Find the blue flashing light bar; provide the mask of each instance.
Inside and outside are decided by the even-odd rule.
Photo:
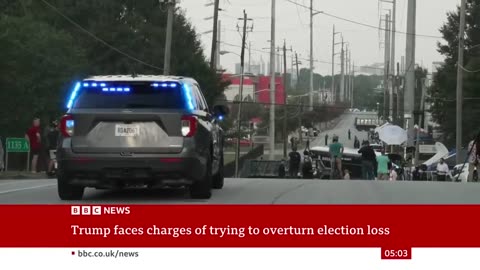
[[[106,83],[100,83],[101,88],[102,87],[105,87],[106,85]]]
[[[89,87],[89,83],[83,83],[83,87]]]
[[[192,91],[188,84],[183,84],[183,88],[187,103],[187,109],[192,110],[194,110],[195,107],[194,107],[192,95]]]
[[[105,87],[106,88],[102,88],[102,91],[107,92],[109,91],[109,89]]]
[[[81,86],[80,82],[77,82],[71,94],[67,103],[67,109],[71,109],[71,108],[76,97]]]
[[[130,92],[130,88],[124,88],[123,90],[126,92]]]
[[[92,83],[91,86],[93,87],[97,87],[97,83]]]

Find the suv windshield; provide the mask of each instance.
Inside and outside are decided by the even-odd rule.
[[[177,87],[162,87],[160,86],[156,87],[152,86],[152,82],[143,82],[139,83],[135,82],[115,82],[114,85],[110,84],[106,87],[95,87],[89,88],[85,87],[81,88],[72,108],[84,109],[93,108],[104,108],[108,109],[113,108],[149,108],[172,109],[181,109],[185,108],[185,104],[181,88],[177,83]]]

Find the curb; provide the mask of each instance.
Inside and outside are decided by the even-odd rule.
[[[0,174],[0,180],[28,180],[43,179],[47,179],[48,177],[44,174],[34,175],[16,174],[8,175]]]

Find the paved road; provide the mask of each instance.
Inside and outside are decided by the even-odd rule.
[[[340,120],[336,126],[332,129],[321,132],[317,139],[313,142],[311,146],[325,146],[325,135],[328,134],[329,136],[329,143],[331,143],[331,140],[334,134],[339,135],[339,141],[347,147],[353,147],[354,141],[354,137],[357,136],[360,141],[368,139],[368,133],[364,131],[360,132],[355,129],[355,117],[370,118],[374,119],[377,117],[375,112],[360,112],[358,113],[346,113],[340,117]],[[351,140],[348,140],[348,130],[352,131],[351,132]]]
[[[113,191],[98,191],[88,188],[82,203],[95,204],[113,204],[117,203],[128,204],[142,203],[149,204],[189,204],[193,203],[208,204],[480,204],[480,184],[475,183],[399,182],[324,180],[236,179],[227,179],[224,190],[214,191],[213,197],[209,200],[194,200],[187,198],[185,190],[135,190]],[[0,180],[0,204],[62,204],[79,202],[64,202],[59,200],[56,190],[56,180]]]

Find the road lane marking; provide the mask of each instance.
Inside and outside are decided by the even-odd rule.
[[[57,185],[55,184],[47,184],[49,185],[44,185],[34,186],[22,188],[8,190],[2,191],[0,191],[0,195],[10,193],[21,191],[37,189],[48,187],[52,187]]]

